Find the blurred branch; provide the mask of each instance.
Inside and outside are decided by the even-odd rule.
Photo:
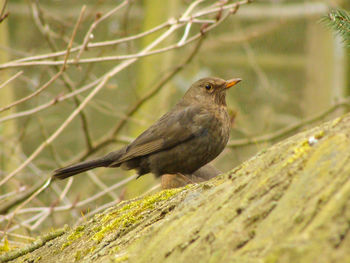
[[[245,26],[243,31],[233,34],[231,32],[217,36],[213,42],[213,40],[205,42],[205,48],[208,49],[222,48],[223,45],[231,45],[235,43],[239,44],[243,42],[247,42],[256,39],[260,37],[265,37],[267,34],[272,33],[279,29],[287,23],[284,19],[279,21],[271,21],[251,26]]]
[[[41,111],[50,107],[51,106],[68,99],[72,98],[77,95],[92,88],[94,86],[100,81],[102,80],[102,77],[86,85],[79,89],[73,91],[65,95],[58,95],[54,98],[48,102],[31,109],[20,112],[17,112],[13,114],[11,114],[2,118],[0,118],[0,123],[3,122],[22,117],[31,115]]]
[[[35,192],[40,188],[47,179],[41,181],[32,187],[26,190],[18,192],[13,199],[9,200],[11,201],[3,202],[0,206],[0,215],[3,214],[5,214],[11,209],[22,202],[24,200],[28,198]]]
[[[138,175],[133,175],[119,182],[112,185],[100,192],[86,199],[76,203],[75,204],[59,206],[49,207],[36,207],[20,209],[17,211],[12,212],[1,218],[0,217],[0,222],[2,222],[6,220],[11,220],[14,216],[15,214],[19,215],[21,214],[37,212],[44,213],[58,211],[66,211],[75,208],[83,207],[92,202],[114,190],[119,188],[125,185],[132,180],[134,180],[137,176]],[[23,206],[19,207],[22,208]],[[37,218],[34,219],[37,220]]]
[[[37,0],[30,0],[31,13],[34,23],[38,29],[46,39],[51,49],[54,50],[56,49],[56,43],[55,41],[59,39],[64,39],[67,44],[70,40],[67,40],[65,36],[61,36],[53,31],[51,30],[50,26],[46,23],[45,22],[44,17],[40,8],[39,3]]]
[[[43,185],[42,185],[32,194],[21,203],[19,205],[8,217],[8,222],[4,230],[5,234],[6,232],[12,223],[13,220],[18,211],[27,204],[31,201],[43,191],[51,184],[51,177],[45,181]]]
[[[34,92],[31,94],[8,105],[4,107],[0,108],[0,113],[28,100],[38,95],[44,90],[48,87],[60,77],[66,69],[66,63],[68,59],[73,42],[77,32],[77,28],[78,28],[81,22],[83,14],[85,10],[85,8],[83,8],[80,15],[75,27],[70,41],[67,48],[65,57],[63,61],[64,62],[60,70],[48,81],[42,86]],[[20,74],[16,74],[15,76],[19,75]]]
[[[0,89],[5,87],[7,85],[12,81],[18,77],[23,74],[23,71],[20,71],[18,72],[7,80],[0,85]]]
[[[78,53],[75,59],[75,62],[78,63],[81,56],[84,50],[86,50],[89,42],[89,40],[91,40],[92,33],[93,31],[98,25],[100,23],[112,15],[120,9],[129,3],[129,0],[124,0],[124,1],[106,14],[101,17],[98,16],[97,15],[95,20],[91,25],[84,38],[83,43],[80,48]]]
[[[159,31],[170,26],[170,25],[169,21],[165,23],[161,24],[149,30],[135,35],[122,38],[115,40],[100,42],[92,43],[88,43],[86,47],[88,49],[104,47],[112,46],[131,41],[136,40],[151,34]],[[60,51],[56,52],[47,54],[32,56],[20,59],[18,59],[7,63],[17,63],[29,61],[38,60],[57,57],[61,56],[65,54],[65,51]],[[73,53],[78,51],[81,49],[82,45],[72,48]]]
[[[76,34],[78,26],[79,25],[81,21],[82,15],[84,12],[84,7],[81,12],[81,14],[77,22],[72,34],[71,39],[68,45],[65,58],[64,57],[64,62],[67,62],[67,60],[69,56],[70,50],[72,46],[74,38]],[[25,162],[20,165],[17,169],[8,175],[0,182],[0,186],[7,182],[11,177],[30,163],[33,158],[32,159],[29,157]],[[57,79],[66,69],[66,63],[64,63],[61,68],[59,72],[46,83],[46,87]],[[38,155],[41,151],[41,149],[39,152],[37,148],[37,151],[32,154],[31,156],[34,156]],[[41,144],[42,148],[43,149],[48,141],[47,139],[45,142]]]
[[[198,22],[206,25],[200,33],[194,35],[186,41],[155,50],[152,51],[148,50],[145,52],[141,52],[134,54],[114,56],[99,57],[93,58],[81,59],[78,64],[73,58],[69,60],[65,63],[75,65],[80,64],[100,62],[123,60],[139,58],[166,52],[175,49],[180,48],[200,38],[202,33],[208,32],[216,27],[230,15],[236,12],[240,5],[246,4],[250,2],[249,0],[243,0],[233,4],[223,5],[220,7],[215,8],[205,11],[199,12],[194,14],[187,18],[185,13],[179,20],[174,19],[170,19],[168,23],[172,29],[171,31],[174,31],[182,27],[188,23],[193,23]],[[42,61],[20,62],[15,62],[10,62],[0,65],[0,69],[16,67],[35,66],[43,65],[47,66],[51,65],[52,66],[62,65],[63,61]],[[222,16],[219,20],[215,21],[211,21],[213,25],[207,26],[209,21],[203,21],[194,19],[202,16],[219,12],[221,12],[224,10],[230,10],[226,14]],[[193,2],[196,3],[197,1]]]
[[[52,38],[52,34],[47,33],[50,32],[54,32],[50,28],[49,24],[45,21],[44,16],[40,10],[39,4],[36,0],[35,4],[32,4],[32,9],[34,20],[37,21],[37,26],[39,30],[46,38],[52,51],[56,51],[57,50],[55,42]],[[81,111],[79,115],[81,121],[83,133],[86,144],[89,149],[92,145],[92,139],[88,127],[87,118],[85,112]],[[73,35],[75,36],[80,25],[82,21],[86,10],[86,6],[84,5],[81,10],[78,20],[73,30]],[[62,79],[66,87],[69,91],[73,91],[74,89],[72,82],[67,74],[63,72]],[[76,97],[72,97],[76,107],[82,102]],[[70,43],[70,49],[72,48],[73,42],[73,38],[71,38]],[[56,65],[56,70],[59,71],[59,70]]]
[[[6,19],[8,17],[9,13],[10,12],[6,12],[5,14],[5,12],[7,5],[7,0],[4,0],[4,3],[0,13],[0,23]]]
[[[59,78],[65,69],[65,68],[66,67],[62,66],[61,70],[57,73],[51,78],[43,85],[34,92],[33,93],[14,102],[4,107],[0,108],[0,113],[7,110],[11,109],[11,108],[16,106],[29,100],[38,95],[53,83]],[[11,115],[7,116],[8,117]],[[1,119],[0,121],[1,123]]]
[[[89,89],[96,85],[103,80],[104,76],[103,76],[98,79],[85,86],[70,93],[65,95],[58,95],[57,97],[46,103],[38,106],[32,109],[16,113],[0,118],[0,123],[6,121],[13,119],[30,115],[36,113],[49,107],[57,103],[72,97],[76,96],[76,95]],[[247,1],[242,1],[232,4],[223,7],[223,9],[227,9],[231,10],[223,16],[215,23],[209,26],[205,26],[200,33],[195,35],[186,41],[181,46],[177,46],[177,44],[169,46],[165,48],[161,49],[163,52],[182,47],[196,40],[202,36],[202,34],[207,32],[213,29],[217,26],[223,21],[231,14],[236,12],[240,5],[246,4],[250,1],[246,0]],[[135,55],[125,56],[125,58],[130,57],[133,59],[139,58],[145,56],[145,54],[150,55],[154,53],[142,51]],[[177,29],[181,27],[179,24],[172,22],[173,26],[172,27],[172,31]],[[220,8],[215,8],[212,10],[220,11]],[[185,18],[181,18],[177,21],[185,20]],[[204,14],[213,13],[208,11]],[[155,50],[154,52],[158,53],[159,50]],[[4,66],[5,64],[0,66]]]
[[[43,246],[49,241],[58,237],[62,235],[67,231],[67,227],[65,227],[65,228],[53,231],[36,239],[34,242],[20,249],[15,251],[11,251],[8,253],[1,255],[0,256],[0,260],[1,262],[5,262],[10,261],[19,257],[35,250]]]
[[[297,19],[304,18],[313,17],[311,16],[317,17],[326,13],[329,9],[329,5],[323,1],[304,1],[306,2],[295,3],[281,4],[259,5],[251,6],[241,11],[237,17],[254,20],[259,20],[269,18]]]
[[[101,180],[100,180],[98,176],[96,176],[94,172],[90,171],[87,172],[89,178],[90,178],[92,182],[102,190],[103,190],[109,187]],[[118,196],[113,192],[111,191],[107,194],[112,198],[110,199],[114,200],[118,199]]]
[[[303,127],[323,119],[337,110],[343,108],[350,109],[350,97],[337,103],[331,107],[320,114],[303,120],[297,123],[274,132],[260,136],[252,138],[243,139],[237,140],[230,140],[227,146],[231,148],[235,148],[255,144],[259,144],[269,142],[273,142],[282,138],[292,133],[296,132]]]
[[[35,240],[36,239],[28,236],[26,236],[22,235],[13,233],[7,233],[8,236],[12,236],[18,238],[26,240],[26,241],[30,241],[30,242]],[[0,234],[5,234],[4,231],[0,231]]]

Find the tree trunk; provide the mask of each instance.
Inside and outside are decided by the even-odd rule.
[[[49,234],[40,238],[30,247],[11,251],[0,258],[3,260],[23,254],[16,262],[105,262],[291,262],[307,263],[314,262],[350,262],[350,116],[347,115],[292,137],[264,151],[227,173],[207,182],[178,189],[163,191],[153,195],[121,203],[73,229]],[[52,237],[60,237],[47,241]]]

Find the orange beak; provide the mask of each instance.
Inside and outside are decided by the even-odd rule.
[[[227,89],[235,85],[241,81],[243,79],[237,78],[233,79],[231,79],[226,81],[226,89]]]

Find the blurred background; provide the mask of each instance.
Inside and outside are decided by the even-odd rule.
[[[136,180],[134,171],[127,172],[120,169],[97,169],[64,181],[54,182],[44,191],[34,198],[29,198],[48,177],[53,170],[73,162],[99,156],[119,148],[132,140],[171,108],[182,96],[192,83],[202,77],[215,76],[226,79],[239,77],[244,80],[228,93],[227,102],[232,120],[231,140],[225,150],[213,163],[221,171],[226,172],[273,144],[298,132],[340,115],[349,109],[349,73],[348,64],[349,50],[339,37],[322,20],[332,8],[350,9],[350,2],[346,0],[312,1],[282,0],[238,1],[166,1],[146,0],[142,1],[82,0],[10,1],[0,0],[1,15],[4,19],[0,24],[0,181],[0,233],[3,245],[7,238],[12,246],[20,246],[42,231],[65,224],[73,225],[115,203],[153,191],[160,191],[159,180],[148,174]],[[71,47],[66,68],[62,68],[69,45]],[[82,109],[78,114],[73,113],[80,104]]]

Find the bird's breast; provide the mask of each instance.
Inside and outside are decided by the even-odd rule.
[[[218,107],[207,109],[205,109],[205,112],[201,118],[200,122],[201,122],[203,127],[206,131],[206,133],[202,135],[207,136],[207,139],[202,141],[208,144],[207,147],[209,147],[208,151],[212,151],[215,154],[219,154],[227,144],[229,138],[230,126],[229,116],[225,107],[218,106]],[[205,116],[206,120],[203,120],[203,116]]]

